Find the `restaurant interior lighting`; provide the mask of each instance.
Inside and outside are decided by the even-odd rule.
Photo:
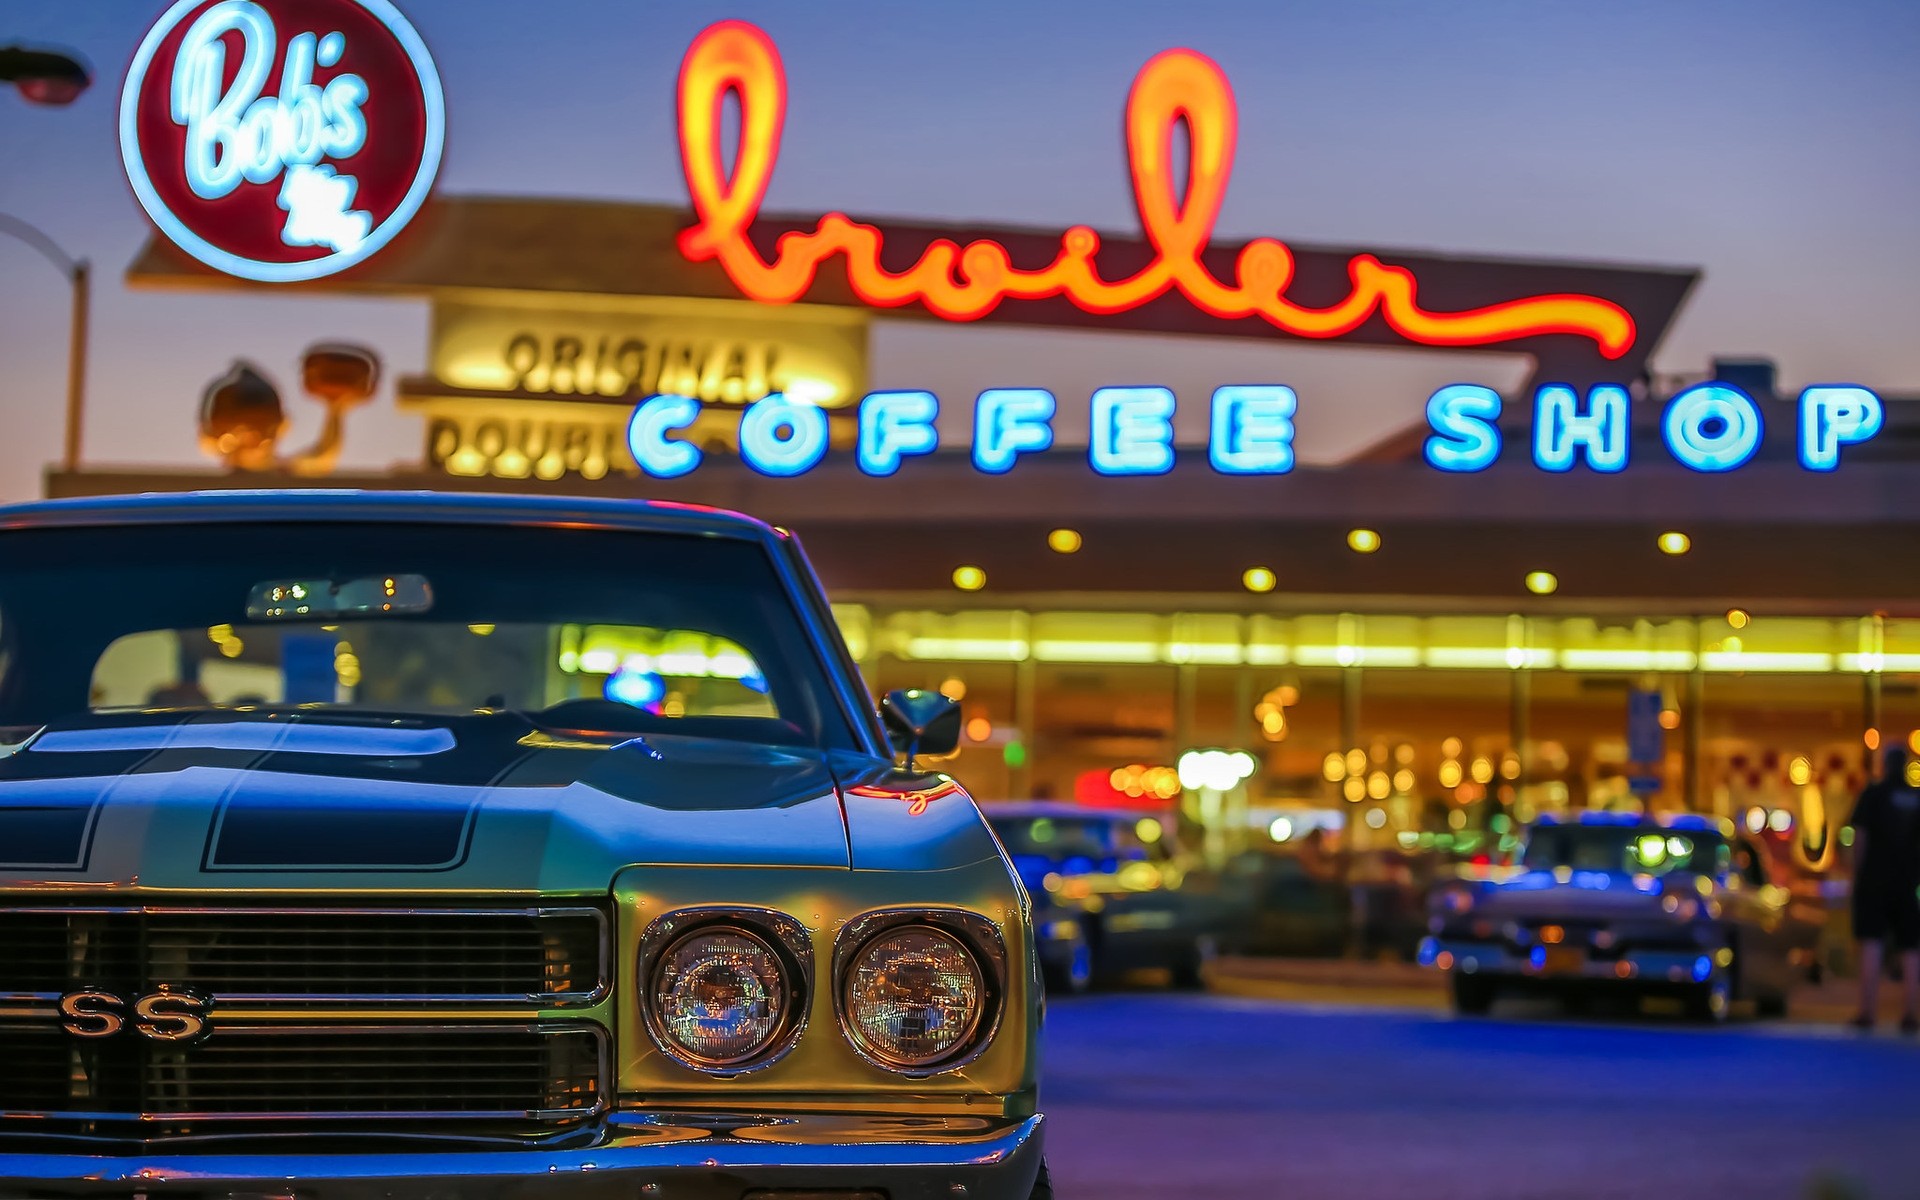
[[[965,591],[978,591],[986,586],[986,573],[981,567],[970,565],[963,565],[955,568],[952,574],[952,581],[955,587]]]
[[[1357,527],[1349,532],[1346,539],[1349,547],[1357,553],[1367,554],[1374,552],[1380,548],[1382,541],[1381,536],[1377,531]]]
[[[1751,619],[1750,614],[1745,610],[1737,607],[1728,610],[1726,617],[1727,622],[1732,628],[1739,629],[1747,626]]]
[[[1551,594],[1557,590],[1559,582],[1554,574],[1544,571],[1535,571],[1527,574],[1524,581],[1527,590],[1538,595],[1544,595]]]
[[[1083,537],[1078,531],[1068,528],[1060,528],[1050,531],[1047,537],[1047,543],[1050,549],[1063,555],[1076,553],[1083,545]]]
[[[1246,590],[1256,593],[1265,593],[1273,590],[1277,581],[1274,572],[1264,567],[1252,567],[1245,570],[1242,575],[1242,583]]]
[[[1691,539],[1687,534],[1675,531],[1668,531],[1660,534],[1657,540],[1658,547],[1663,553],[1673,556],[1682,555],[1688,552],[1691,546]]]

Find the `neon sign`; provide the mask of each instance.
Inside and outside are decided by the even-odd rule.
[[[282,282],[320,278],[361,262],[387,244],[421,208],[437,172],[444,140],[444,103],[435,67],[416,31],[388,0],[178,0],[149,31],[136,53],[120,99],[119,132],[123,160],[134,193],[158,228],[182,250],[219,271],[257,281]]]
[[[1529,456],[1537,469],[1559,475],[1581,470],[1610,475],[1629,466],[1631,400],[1625,388],[1603,383],[1581,395],[1563,384],[1537,388]],[[1090,396],[1086,456],[1094,473],[1115,477],[1165,475],[1176,465],[1173,419],[1179,399],[1165,386],[1097,388]],[[1222,475],[1283,475],[1293,470],[1297,394],[1283,385],[1225,385],[1211,393],[1207,461]],[[1663,439],[1674,461],[1696,472],[1723,473],[1747,464],[1758,452],[1765,428],[1760,405],[1731,383],[1692,386],[1668,400],[1662,416]],[[1053,449],[1058,404],[1052,392],[1036,388],[991,388],[978,393],[972,413],[971,466],[985,475],[1014,471],[1021,458]],[[1455,474],[1483,471],[1500,459],[1502,396],[1482,385],[1454,384],[1437,389],[1428,400],[1424,461],[1437,470]],[[749,468],[777,478],[806,474],[826,460],[830,441],[826,416],[815,407],[776,393],[746,406],[740,418],[738,451]],[[863,475],[882,477],[898,474],[906,460],[937,451],[939,400],[931,391],[873,391],[860,403],[853,460]],[[1798,398],[1798,460],[1811,472],[1837,470],[1842,450],[1874,438],[1884,423],[1882,403],[1874,392],[1851,384],[1807,387]],[[629,447],[643,472],[660,479],[683,476],[699,466],[704,452],[673,435],[694,425],[700,404],[685,395],[655,395],[638,404],[628,426]]]
[[[828,260],[841,258],[851,290],[864,304],[885,309],[918,303],[935,316],[960,322],[985,317],[1004,302],[1063,297],[1087,313],[1115,315],[1175,292],[1207,315],[1228,319],[1257,317],[1284,333],[1307,338],[1335,338],[1351,333],[1376,315],[1409,342],[1433,346],[1481,346],[1546,335],[1586,337],[1609,360],[1625,355],[1636,339],[1634,321],[1620,305],[1588,294],[1529,296],[1467,311],[1435,312],[1420,306],[1413,272],[1361,253],[1348,262],[1349,290],[1344,299],[1326,308],[1305,307],[1286,297],[1296,272],[1292,249],[1277,239],[1257,238],[1240,251],[1231,282],[1217,278],[1201,261],[1227,190],[1237,138],[1237,106],[1219,65],[1193,50],[1168,50],[1149,60],[1133,82],[1126,109],[1125,134],[1136,207],[1154,258],[1130,277],[1107,279],[1098,270],[1099,235],[1084,225],[1065,230],[1052,263],[1037,268],[1016,266],[1004,245],[984,238],[962,246],[939,238],[902,272],[883,268],[884,231],[834,211],[819,218],[813,231],[784,233],[769,261],[749,237],[778,158],[787,102],[785,73],[777,50],[765,32],[743,21],[722,21],[701,32],[683,59],[679,80],[679,133],[683,167],[698,222],[680,234],[680,251],[691,262],[717,261],[739,292],[756,301],[781,304],[803,300]],[[731,175],[724,167],[722,106],[730,93],[739,103],[739,140]],[[1187,188],[1178,192],[1174,132],[1184,121],[1190,146]]]

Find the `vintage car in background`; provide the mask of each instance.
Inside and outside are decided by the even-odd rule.
[[[37,504],[0,510],[0,1196],[615,1197],[869,1196],[1024,1200],[1048,1194],[1035,1072],[1041,992],[1027,904],[1010,866],[969,795],[919,762],[957,742],[958,710],[935,692],[892,693],[876,715],[796,538],[749,518],[678,505],[338,492],[225,494]]]
[[[1420,961],[1447,972],[1454,1008],[1463,1013],[1485,1013],[1504,989],[1548,987],[1577,1002],[1604,991],[1679,997],[1694,1017],[1723,1021],[1735,1001],[1751,1000],[1761,1014],[1784,1014],[1790,989],[1800,977],[1820,927],[1795,915],[1788,891],[1768,878],[1766,857],[1724,819],[1692,814],[1664,816],[1586,812],[1563,819],[1541,818],[1525,834],[1517,871],[1498,879],[1453,882],[1436,889],[1431,900],[1430,936],[1421,945]]]
[[[1078,993],[1132,969],[1163,968],[1176,988],[1201,987],[1203,968],[1212,955],[1224,919],[1220,877],[1178,842],[1173,817],[1125,810],[1107,811],[1063,801],[986,802],[986,815],[1033,900],[1036,941],[1045,979],[1053,990]]]

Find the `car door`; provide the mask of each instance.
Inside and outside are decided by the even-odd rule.
[[[1791,985],[1787,921],[1787,890],[1771,883],[1765,854],[1746,838],[1737,839],[1728,873],[1727,913],[1737,926],[1744,979],[1750,994],[1756,989],[1771,993],[1784,991]]]
[[[1179,889],[1182,868],[1167,832],[1150,842],[1139,836],[1138,820],[1117,817],[1108,828],[1115,866],[1107,882],[1107,913],[1102,929],[1121,956],[1134,965],[1161,965],[1177,950],[1192,941],[1191,923],[1184,914],[1184,898]]]

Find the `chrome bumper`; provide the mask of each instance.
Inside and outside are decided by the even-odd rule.
[[[0,1140],[0,1198],[173,1197],[207,1200],[527,1200],[547,1196],[575,1200],[740,1200],[764,1189],[830,1197],[886,1196],[889,1200],[1027,1200],[1041,1163],[1044,1119],[791,1116],[708,1114],[621,1114],[609,1120],[603,1139],[590,1147],[561,1150],[468,1149],[348,1154],[159,1152],[134,1155],[11,1152]]]
[[[1422,940],[1417,956],[1420,964],[1454,972],[1505,979],[1660,984],[1685,984],[1705,981],[1718,971],[1714,948],[1630,948],[1615,958],[1601,960],[1586,956],[1577,967],[1548,969],[1544,961],[1494,943],[1432,936]]]

